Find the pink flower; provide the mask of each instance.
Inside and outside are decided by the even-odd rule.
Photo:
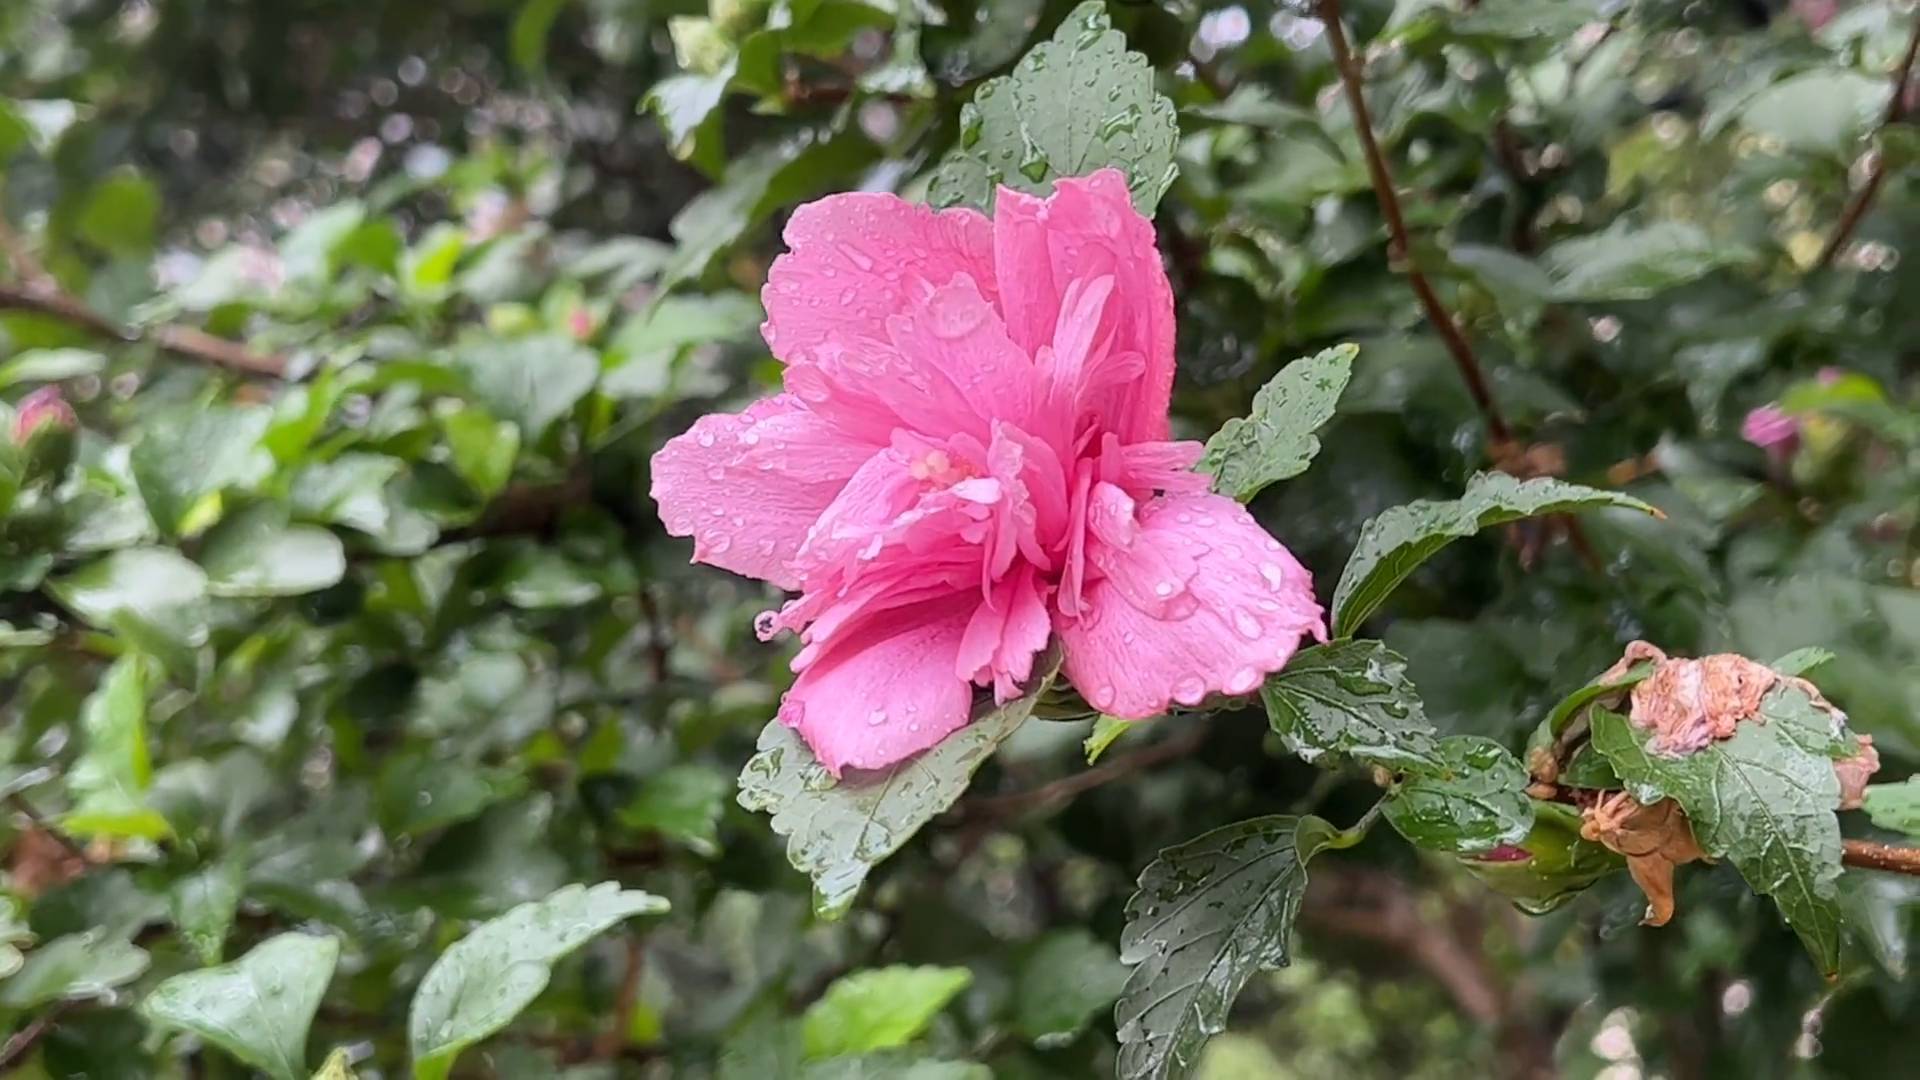
[[[1202,444],[1170,440],[1167,417],[1174,367],[1172,298],[1149,221],[1133,210],[1122,175],[1109,170],[1062,183],[1044,200],[1002,188],[993,220],[970,210],[936,211],[883,194],[839,194],[799,208],[784,231],[789,251],[774,263],[764,292],[766,342],[786,364],[785,391],[736,415],[710,414],[662,449],[653,461],[653,493],[670,533],[695,538],[694,558],[801,593],[757,624],[763,639],[787,628],[801,633],[795,683],[778,711],[828,769],[883,767],[936,744],[968,721],[974,685],[991,687],[997,702],[1015,697],[1052,635],[1062,640],[1065,674],[1096,708],[1122,718],[1145,718],[1216,692],[1247,693],[1288,660],[1304,633],[1325,634],[1308,572],[1235,501],[1209,493],[1207,479],[1191,471]]]
[[[72,428],[78,421],[72,409],[64,400],[58,386],[48,385],[32,392],[20,401],[15,417],[11,440],[17,445],[24,445],[39,427],[50,424],[60,428]]]
[[[1746,441],[1767,451],[1769,457],[1778,460],[1791,455],[1797,445],[1799,432],[1798,420],[1775,405],[1769,404],[1752,409],[1742,422],[1741,434]]]

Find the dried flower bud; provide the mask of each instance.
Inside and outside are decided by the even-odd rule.
[[[1630,874],[1650,901],[1642,923],[1652,926],[1665,925],[1674,913],[1674,869],[1679,865],[1706,858],[1694,836],[1689,821],[1679,804],[1667,798],[1651,805],[1640,804],[1625,792],[1616,792],[1584,810],[1580,835],[1625,857]]]
[[[1862,804],[1865,789],[1871,776],[1878,770],[1880,764],[1879,755],[1873,745],[1871,736],[1859,735],[1856,754],[1834,761],[1834,770],[1840,786],[1839,810],[1858,809]]]

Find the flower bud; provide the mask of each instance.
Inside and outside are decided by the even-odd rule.
[[[13,444],[24,447],[39,428],[52,424],[52,430],[70,431],[77,425],[77,419],[72,409],[64,400],[58,387],[49,385],[33,392],[21,400],[16,413],[12,434]]]

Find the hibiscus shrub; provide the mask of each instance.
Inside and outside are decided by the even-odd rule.
[[[0,1074],[30,1077],[655,1077],[1884,1076],[1886,1032],[1920,1019],[1906,977],[1920,887],[1920,672],[1915,272],[1919,12],[1896,0],[1717,4],[1668,0],[1336,0],[1235,4],[820,0],[454,4],[20,0],[0,7],[0,975]]]

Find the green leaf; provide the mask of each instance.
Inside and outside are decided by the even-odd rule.
[[[816,910],[829,917],[844,913],[872,868],[906,843],[926,823],[949,807],[965,790],[974,772],[1031,713],[1038,696],[1052,681],[1057,657],[1023,697],[985,712],[934,747],[889,769],[872,772],[848,771],[838,782],[813,756],[796,732],[776,719],[764,728],[754,754],[740,774],[738,803],[747,809],[771,814],[773,832],[786,837],[788,862],[814,880]]]
[[[1283,670],[1268,679],[1262,690],[1271,725],[1290,751],[1311,762],[1328,753],[1392,769],[1431,774],[1443,770],[1434,731],[1415,687],[1406,675],[1406,660],[1376,640],[1348,640],[1313,646],[1294,654]]]
[[[802,1017],[805,1052],[809,1058],[825,1058],[903,1046],[919,1035],[942,1009],[972,982],[972,973],[965,968],[895,966],[856,972],[837,979]]]
[[[1487,0],[1451,18],[1448,28],[1455,36],[1481,36],[1532,42],[1564,39],[1588,23],[1602,19],[1601,5],[1593,0]]]
[[[620,921],[637,915],[658,914],[668,909],[666,901],[645,892],[624,889],[608,881],[595,886],[569,885],[538,901],[522,904],[500,917],[482,924],[446,951],[428,971],[415,994],[409,1016],[409,1040],[416,1080],[444,1080],[462,1050],[504,1027],[541,993],[551,978],[551,965]]]
[[[1334,637],[1350,637],[1412,571],[1454,540],[1473,535],[1481,529],[1529,517],[1602,507],[1623,507],[1659,516],[1659,511],[1643,501],[1621,493],[1603,491],[1544,477],[1523,481],[1502,473],[1476,474],[1460,499],[1448,501],[1420,500],[1390,509],[1367,522],[1336,588],[1332,604]]]
[[[631,356],[678,349],[684,346],[739,339],[753,335],[765,317],[762,307],[755,298],[737,291],[710,294],[669,296],[631,316],[612,336],[611,344],[614,349]]]
[[[1876,826],[1920,838],[1920,776],[1911,776],[1901,782],[1869,785],[1865,788],[1862,808]]]
[[[1555,297],[1570,302],[1644,299],[1671,288],[1697,280],[1718,267],[1746,261],[1748,251],[1730,243],[1716,242],[1696,225],[1683,222],[1661,222],[1637,228],[1620,221],[1604,232],[1559,241],[1540,256],[1555,281]]]
[[[521,6],[513,21],[510,33],[510,54],[516,67],[525,74],[537,79],[544,75],[547,41],[555,21],[570,0],[522,0]]]
[[[456,349],[456,367],[465,374],[478,399],[492,414],[517,423],[525,440],[534,441],[591,390],[600,372],[597,355],[572,340],[554,334],[502,340],[472,340]]]
[[[1534,805],[1525,790],[1530,779],[1519,761],[1499,743],[1483,737],[1461,735],[1442,739],[1438,747],[1447,771],[1439,775],[1411,777],[1392,792],[1384,806],[1385,817],[1407,840],[1422,848],[1458,854],[1472,854],[1521,841],[1533,827]]]
[[[968,1062],[921,1058],[907,1052],[879,1052],[853,1057],[844,1057],[806,1063],[798,1074],[798,1080],[993,1080],[993,1071],[986,1065]]]
[[[1083,742],[1083,749],[1087,764],[1091,765],[1118,739],[1129,731],[1137,721],[1123,719],[1102,714],[1097,717],[1092,730]]]
[[[101,250],[114,254],[136,256],[145,255],[152,247],[160,206],[160,198],[152,183],[130,171],[116,173],[95,185],[80,208],[76,223],[79,234]]]
[[[1885,77],[1839,68],[1806,71],[1771,84],[1747,100],[1738,115],[1738,121],[1748,132],[1780,140],[1788,149],[1846,159],[1852,156],[1860,139],[1878,125],[1886,107],[1892,84]]]
[[[273,468],[273,458],[261,443],[271,423],[273,411],[264,407],[226,407],[178,406],[148,418],[139,441],[133,445],[130,459],[133,476],[155,522],[168,534],[193,536],[220,516],[218,496],[225,489],[247,487],[263,481]]]
[[[1014,1023],[1023,1036],[1044,1048],[1068,1043],[1083,1029],[1094,1014],[1113,1003],[1123,989],[1129,973],[1113,946],[1082,927],[1053,931],[1040,940],[1020,965],[1014,989]]]
[[[142,1014],[157,1026],[190,1031],[277,1080],[300,1080],[307,1075],[305,1051],[310,1024],[336,968],[340,947],[338,938],[287,932],[264,941],[233,963],[172,976],[158,985],[141,1005]]]
[[[1769,666],[1781,675],[1790,676],[1800,676],[1833,660],[1836,656],[1832,651],[1818,646],[1808,646],[1794,650],[1772,662]]]
[[[287,525],[285,507],[263,502],[225,519],[207,535],[200,559],[207,576],[209,593],[214,596],[249,597],[291,596],[318,591],[338,583],[345,576],[346,562],[343,544],[331,531],[311,525]]]
[[[329,461],[308,463],[297,473],[291,485],[291,506],[295,517],[352,528],[371,535],[384,534],[390,515],[386,487],[406,467],[400,459],[372,453],[346,453]],[[503,425],[508,432],[513,432],[511,425]]]
[[[138,642],[153,641],[161,646],[199,646],[207,639],[206,577],[200,568],[169,548],[132,548],[116,552],[50,584],[54,597],[85,621],[101,629],[117,631]]]
[[[411,753],[392,756],[382,767],[375,787],[376,815],[383,829],[392,837],[420,835],[476,817],[490,807],[520,794],[528,783],[525,775],[506,769],[480,766],[445,758]]]
[[[1686,811],[1701,848],[1710,856],[1730,859],[1754,890],[1772,897],[1825,973],[1838,971],[1841,934],[1837,882],[1841,872],[1841,836],[1834,810],[1840,794],[1828,747],[1832,742],[1830,720],[1825,737],[1792,721],[1796,712],[1815,712],[1802,689],[1783,684],[1770,691],[1762,705],[1768,721],[1739,723],[1733,736],[1690,754],[1668,757],[1648,747],[1653,736],[1619,713],[1597,709],[1592,713],[1592,744],[1610,761],[1636,799],[1648,804],[1670,796]]]
[[[24,383],[54,382],[104,372],[108,362],[105,355],[94,350],[76,348],[27,349],[0,366],[0,389]]]
[[[984,82],[961,114],[961,145],[933,175],[929,198],[936,206],[968,205],[987,208],[998,183],[1033,194],[1046,194],[1056,178],[1083,176],[1109,166],[1125,172],[1135,206],[1149,215],[1177,173],[1173,154],[1179,134],[1174,105],[1154,89],[1154,71],[1144,57],[1128,50],[1125,34],[1113,29],[1103,2],[1088,0],[1068,14],[1050,41],[1035,46],[1008,75]]]
[[[351,1067],[352,1056],[348,1048],[337,1048],[329,1054],[321,1069],[312,1076],[311,1080],[357,1080]]]
[[[236,859],[226,859],[178,880],[168,890],[169,913],[180,935],[203,965],[220,963],[226,938],[233,924],[244,885],[244,864]]]
[[[1324,848],[1352,846],[1362,833],[1340,831],[1318,817],[1266,816],[1225,826],[1163,851],[1140,875],[1137,892],[1127,904],[1120,962],[1134,966],[1114,1012],[1120,1046],[1116,1075],[1122,1080],[1160,1080],[1191,1075],[1207,1040],[1224,1029],[1233,1001],[1254,973],[1290,964],[1292,931],[1307,885],[1306,863]]]
[[[619,823],[629,828],[653,831],[683,843],[697,853],[711,857],[719,854],[718,827],[727,796],[734,790],[729,777],[707,766],[693,763],[675,765],[643,779],[637,794],[618,814]]]
[[[521,442],[519,427],[509,421],[497,420],[479,408],[464,408],[439,415],[439,422],[448,447],[450,465],[484,499],[489,499],[504,489],[512,475]]]
[[[62,828],[77,835],[159,839],[172,832],[165,818],[147,805],[145,795],[152,777],[146,733],[146,660],[138,653],[127,653],[109,668],[99,687],[86,699],[80,718],[83,746],[80,756],[69,770],[66,779],[75,804],[62,819]]]
[[[1255,394],[1249,417],[1230,419],[1209,440],[1197,471],[1214,476],[1214,491],[1246,503],[1270,484],[1304,473],[1321,446],[1314,432],[1330,418],[1350,376],[1357,345],[1339,345],[1288,365]]]
[[[23,1010],[37,1008],[58,1001],[76,1001],[105,996],[116,988],[140,976],[149,966],[149,954],[125,939],[108,935],[103,929],[61,936],[28,953],[20,970],[0,985],[0,1007]]]

